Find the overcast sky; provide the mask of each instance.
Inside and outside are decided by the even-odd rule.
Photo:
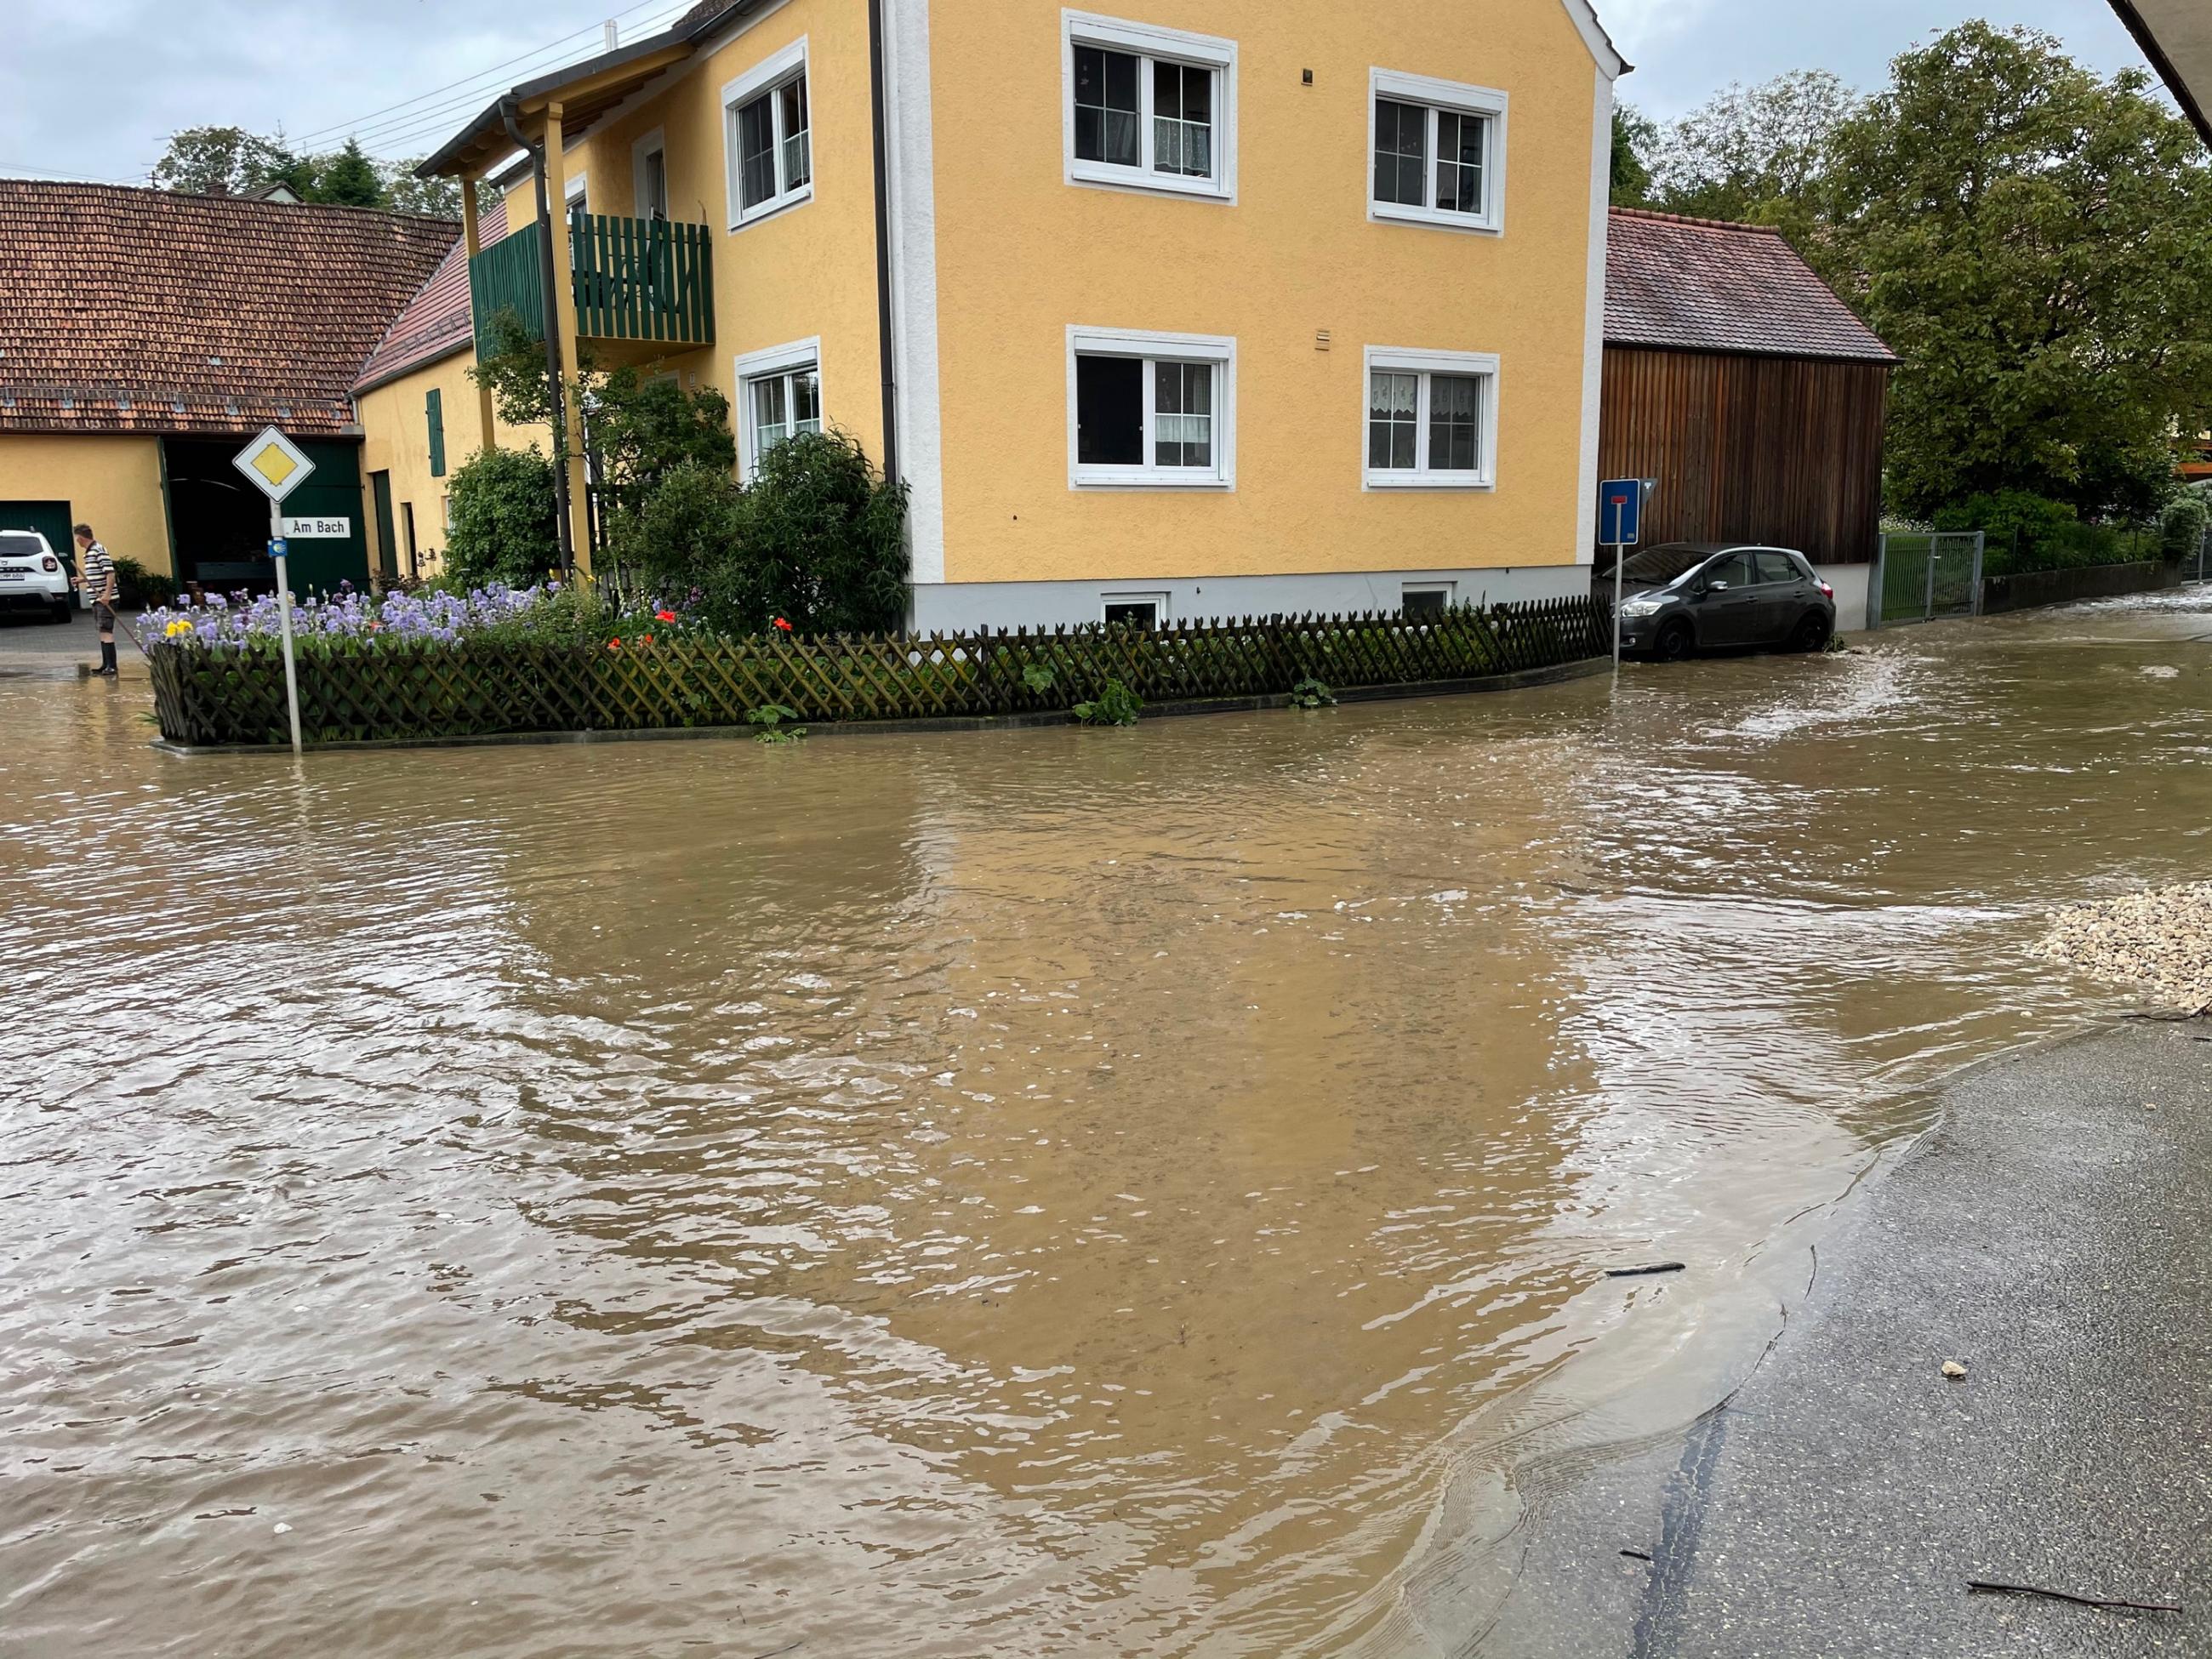
[[[621,12],[627,35],[646,31],[685,9],[675,0],[0,0],[0,175],[42,174],[127,181],[142,179],[173,130],[209,124],[283,130],[316,149],[356,128],[374,154],[416,155],[434,148],[502,85],[598,48],[603,19]],[[1677,115],[1734,79],[1751,82],[1795,68],[1828,67],[1859,86],[1878,82],[1890,55],[1969,15],[2053,31],[2081,58],[2106,72],[2142,58],[2103,0],[1598,0],[1602,17],[1638,70],[1622,84],[1622,95],[1655,116]]]

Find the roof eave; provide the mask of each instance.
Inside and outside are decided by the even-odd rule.
[[[2112,0],[2113,9],[2208,146],[2212,144],[2212,123],[2201,100],[2154,29],[2131,0]]]

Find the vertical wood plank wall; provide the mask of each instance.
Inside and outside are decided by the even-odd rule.
[[[1868,562],[1874,556],[1880,530],[1883,433],[1890,368],[1886,364],[1606,347],[1601,438],[1601,477],[1656,477],[1662,486],[1644,515],[1644,542],[1745,539],[1793,547],[1817,563]]]

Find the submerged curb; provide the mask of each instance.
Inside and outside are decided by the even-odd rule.
[[[517,732],[416,738],[404,738],[309,742],[304,747],[316,751],[377,750],[623,742],[754,739],[759,729],[747,725],[625,730]],[[1611,670],[1609,656],[1470,679],[1344,689],[1334,693],[1340,705],[1511,691],[1587,678]],[[920,733],[1002,732],[1071,726],[1073,719],[1066,710],[1001,716],[939,716],[897,720],[808,723],[809,740],[832,736],[897,736]],[[1267,696],[1195,700],[1147,705],[1139,717],[1144,720],[1284,709],[1292,706],[1289,693]],[[156,738],[151,747],[179,757],[227,755],[284,756],[291,751],[285,744],[190,745]]]

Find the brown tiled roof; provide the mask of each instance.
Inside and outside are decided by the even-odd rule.
[[[1811,269],[1778,230],[1618,208],[1612,210],[1608,234],[1605,340],[1612,344],[1715,352],[1895,362],[1898,359]]]
[[[366,392],[469,347],[473,335],[467,258],[465,245],[457,241],[427,283],[401,313],[362,367],[352,389],[356,393]],[[507,207],[503,199],[482,215],[478,231],[483,246],[501,240],[507,233]]]
[[[349,392],[363,360],[454,244],[459,226],[447,221],[363,210],[36,180],[0,179],[0,247],[7,248],[11,288],[0,310],[0,431],[250,433],[269,423],[308,436],[350,431],[356,423]]]

